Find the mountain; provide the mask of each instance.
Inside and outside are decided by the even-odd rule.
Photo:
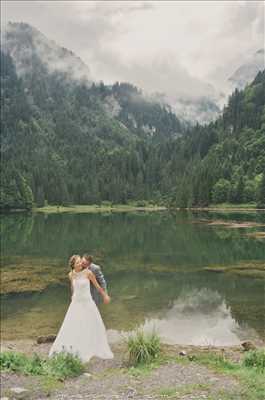
[[[55,72],[59,72],[65,75],[66,78],[71,79],[85,80],[88,84],[91,80],[90,70],[87,65],[78,57],[72,52],[65,48],[59,46],[53,41],[49,39],[39,31],[30,25],[25,23],[15,23],[9,22],[3,33],[3,40],[2,38],[3,49],[6,53],[10,54],[15,64],[18,76],[30,79],[38,70],[38,66],[47,69],[50,73]]]
[[[13,49],[26,49],[34,40],[27,36],[13,33],[12,46],[4,44],[4,50],[1,54],[1,112],[1,157],[4,167],[1,172],[0,208],[5,209],[30,209],[34,203],[40,206],[47,204],[98,204],[104,201],[119,203],[147,200],[157,203],[181,207],[192,206],[204,206],[214,202],[230,201],[237,203],[256,201],[262,206],[265,202],[265,117],[264,110],[265,72],[259,72],[254,81],[243,90],[234,90],[222,114],[216,121],[204,126],[197,125],[185,129],[169,106],[144,95],[140,89],[127,83],[108,85],[74,77],[66,71],[50,68],[46,58],[41,57],[37,44],[34,51],[18,51],[14,53]],[[28,26],[17,24],[16,30],[31,32]],[[28,69],[20,66],[30,65]]]
[[[182,121],[187,121],[193,125],[197,123],[206,124],[216,120],[220,115],[225,102],[228,100],[228,96],[236,89],[243,89],[254,80],[259,71],[263,71],[265,68],[265,58],[264,49],[260,49],[259,51],[249,56],[246,62],[238,67],[231,75],[229,79],[225,78],[220,80],[218,73],[211,78],[216,84],[209,85],[209,90],[207,96],[201,96],[197,98],[189,97],[175,96],[175,99],[167,99],[167,100],[178,117]],[[221,70],[224,68],[221,65]]]
[[[37,83],[39,75],[55,73],[59,73],[70,82],[76,80],[80,82],[86,83],[87,86],[91,86],[93,80],[88,66],[78,57],[72,52],[65,48],[59,46],[54,41],[49,39],[38,30],[30,25],[23,23],[9,23],[6,28],[3,34],[3,50],[11,56],[16,67],[16,71],[19,77],[23,78],[24,83],[30,87],[33,80]],[[217,103],[215,98],[202,96],[198,98],[185,97],[176,95],[174,98],[160,97],[156,95],[149,96],[145,95],[144,98],[150,103],[157,103],[168,108],[168,103],[179,120],[185,123],[207,123],[215,119],[221,111]],[[106,101],[106,109],[110,110],[115,103],[109,97]],[[156,127],[150,127],[150,135],[152,131]],[[135,92],[133,95],[135,101]],[[178,128],[177,134],[180,133]],[[139,101],[139,93],[137,96]],[[117,103],[115,107],[117,111]],[[148,127],[143,129],[149,129]]]
[[[243,89],[246,85],[253,81],[255,77],[258,73],[259,71],[263,71],[265,68],[265,56],[264,49],[260,49],[255,53],[250,56],[247,61],[247,62],[242,65],[233,73],[229,79],[229,82],[232,84],[233,88]]]
[[[172,110],[184,126],[193,126],[197,124],[206,124],[216,119],[221,113],[221,109],[224,102],[224,95],[215,89],[213,85],[207,85],[207,90],[206,88],[207,95],[196,95],[194,90],[194,95],[182,94],[178,93],[178,89],[176,89],[175,94],[173,90],[171,95],[160,92],[154,92],[151,97],[162,104],[169,104]]]
[[[17,75],[22,79],[29,101],[35,102],[39,107],[44,108],[47,102],[52,103],[56,95],[55,91],[56,85],[62,85],[63,81],[72,90],[79,85],[83,85],[88,90],[96,96],[104,111],[109,117],[117,119],[124,127],[133,131],[136,135],[153,137],[157,136],[161,138],[165,135],[179,135],[184,129],[167,104],[161,104],[153,98],[144,95],[141,90],[129,84],[121,83],[106,86],[103,82],[93,83],[91,79],[89,69],[74,53],[57,45],[54,41],[47,39],[41,32],[26,23],[9,23],[3,37],[4,51],[11,56],[16,68]]]
[[[6,166],[2,174],[1,208],[27,208],[32,206],[33,201],[39,205],[43,205],[45,201],[52,204],[65,203],[97,203],[103,200],[119,202],[148,197],[149,188],[144,189],[144,179],[151,179],[146,176],[145,163],[151,146],[183,134],[183,127],[169,107],[145,96],[140,89],[126,83],[117,83],[108,87],[102,83],[92,83],[85,79],[78,79],[70,74],[68,68],[63,70],[51,67],[48,61],[51,57],[43,53],[43,48],[52,49],[53,59],[60,60],[60,55],[66,53],[49,42],[46,38],[27,25],[23,24],[12,24],[11,35],[5,34],[4,50],[1,54],[1,108],[4,116],[1,120],[2,160]],[[74,55],[71,65],[77,60]],[[38,44],[43,38],[44,44]]]
[[[212,85],[210,90],[207,96],[202,96],[198,98],[187,98],[177,97],[173,102],[169,102],[179,119],[184,121],[188,121],[194,125],[195,123],[206,124],[218,119],[216,118],[221,115],[221,111],[224,105],[224,101],[228,101],[228,96],[236,89],[243,89],[254,80],[259,71],[263,71],[265,68],[265,58],[264,49],[261,49],[250,55],[245,63],[241,65],[233,72],[228,81],[222,82],[221,89]]]
[[[196,126],[188,131],[186,135],[172,142],[170,149],[162,143],[159,149],[159,158],[164,170],[160,175],[168,177],[163,183],[163,192],[169,194],[169,200],[172,205],[180,207],[201,206],[206,206],[212,203],[218,203],[229,202],[237,204],[251,202],[256,202],[261,206],[265,207],[265,80],[265,70],[258,73],[253,82],[243,90],[236,89],[231,96],[222,114],[216,121],[204,126]]]

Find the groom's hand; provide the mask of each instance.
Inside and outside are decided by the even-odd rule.
[[[107,295],[105,295],[103,300],[104,304],[109,304],[111,300],[110,296],[106,294]]]

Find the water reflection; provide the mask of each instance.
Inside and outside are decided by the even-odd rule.
[[[122,332],[129,332],[140,326],[150,330],[154,325],[168,343],[214,344],[218,345],[235,344],[244,338],[265,338],[264,327],[264,280],[227,274],[216,274],[203,270],[206,265],[219,264],[228,267],[234,263],[253,261],[261,262],[265,258],[264,243],[242,236],[242,230],[210,226],[198,222],[201,218],[217,218],[212,214],[195,215],[184,213],[156,213],[158,214],[72,215],[4,216],[2,229],[3,237],[2,271],[8,272],[8,282],[12,282],[12,288],[20,288],[20,279],[30,287],[37,284],[37,277],[41,274],[47,285],[46,289],[38,292],[12,293],[2,296],[1,306],[2,316],[1,332],[3,338],[17,338],[34,337],[44,334],[49,334],[57,331],[61,323],[70,300],[68,284],[66,277],[67,273],[66,261],[69,253],[90,251],[97,255],[97,261],[103,266],[113,300],[110,306],[102,308],[102,315],[113,341]],[[251,214],[249,220],[264,221],[264,216]],[[17,279],[16,286],[13,279]]]
[[[230,311],[225,302],[217,292],[206,289],[195,291],[181,295],[174,303],[172,308],[165,312],[163,317],[159,318],[147,319],[142,328],[147,331],[154,329],[159,333],[165,343],[172,344],[211,345],[217,346],[234,345],[239,344],[243,336],[238,323],[232,317]]]
[[[202,289],[200,290],[193,290],[190,292],[184,292],[174,301],[172,306],[162,310],[158,310],[151,316],[147,315],[144,322],[138,325],[133,331],[140,329],[149,332],[155,331],[159,334],[164,343],[171,344],[209,345],[216,346],[227,346],[238,345],[241,341],[251,337],[253,339],[258,340],[259,336],[256,331],[247,324],[241,325],[232,317],[231,312],[224,300],[217,291],[212,291],[208,289]],[[128,336],[131,332],[119,331],[110,328],[108,331],[110,341],[114,343],[122,338]]]

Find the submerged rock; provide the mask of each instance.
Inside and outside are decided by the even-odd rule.
[[[186,356],[187,355],[186,351],[183,350],[179,352],[179,355],[182,356]]]
[[[52,334],[51,335],[43,336],[39,336],[37,339],[37,344],[51,343],[55,341],[56,337],[56,335]]]
[[[255,350],[256,348],[256,346],[250,341],[246,341],[242,343],[241,344],[244,349],[244,351],[246,351]]]

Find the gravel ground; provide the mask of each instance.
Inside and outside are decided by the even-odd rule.
[[[71,386],[71,388],[67,387],[59,394],[55,394],[54,399],[59,400],[72,399],[70,400],[85,399],[119,400],[134,399],[159,399],[163,398],[163,393],[169,389],[176,392],[175,399],[206,399],[210,394],[215,397],[221,391],[234,392],[238,386],[236,382],[226,377],[218,377],[206,368],[194,364],[186,365],[181,365],[173,363],[169,363],[168,365],[164,365],[155,370],[149,375],[145,377],[133,377],[123,373],[113,374],[109,376],[92,378],[89,382],[82,377]]]
[[[170,361],[153,370],[147,374],[135,374],[129,373],[124,360],[124,348],[120,345],[116,345],[113,349],[115,356],[113,360],[105,360],[93,359],[88,365],[87,372],[89,376],[85,374],[77,378],[61,383],[59,387],[47,390],[39,377],[27,377],[20,375],[5,373],[1,373],[1,400],[5,397],[9,399],[43,400],[48,398],[52,400],[125,400],[170,399],[191,400],[222,399],[221,393],[226,393],[231,395],[240,391],[239,383],[230,377],[218,374],[194,362],[182,363]],[[50,345],[36,345],[31,342],[17,342],[16,344],[6,343],[2,349],[21,351],[28,353],[37,352],[42,355],[47,354]],[[183,347],[173,346],[168,348],[166,352],[177,355],[180,349],[184,350],[189,354],[195,351],[207,351],[206,348],[197,348],[190,346]],[[225,349],[225,354],[234,359],[240,358],[241,354],[240,349]],[[11,388],[18,387],[28,390],[19,394],[12,394]]]

